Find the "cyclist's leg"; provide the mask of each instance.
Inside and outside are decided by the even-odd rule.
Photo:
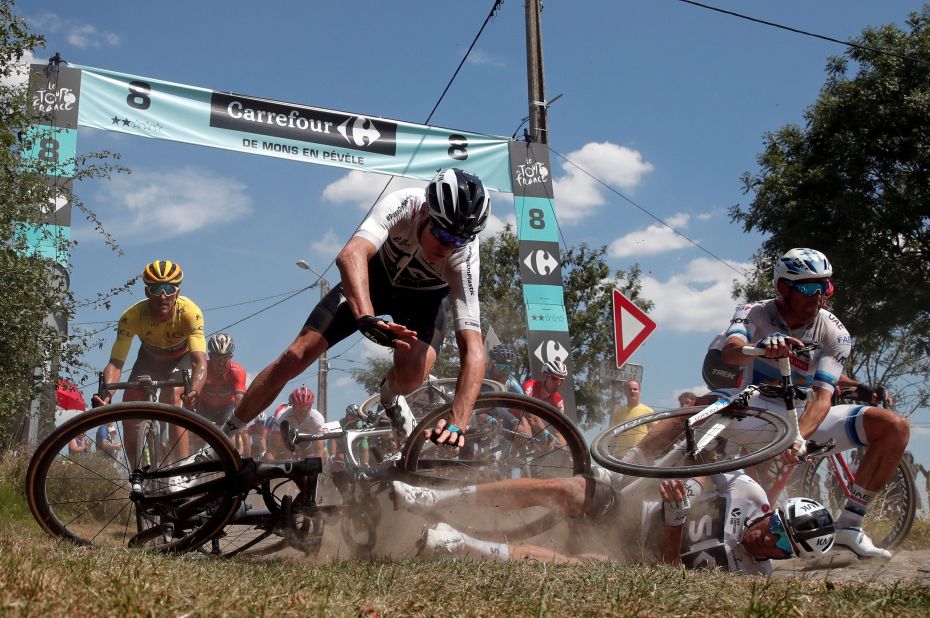
[[[419,555],[423,557],[467,557],[479,557],[499,561],[517,561],[524,560],[538,562],[549,562],[563,564],[582,564],[581,560],[546,548],[534,545],[486,541],[470,536],[444,523],[439,523],[432,527],[424,529],[417,544]]]
[[[272,405],[285,385],[314,362],[330,347],[348,336],[357,330],[356,320],[342,292],[342,284],[337,284],[316,306],[295,339],[282,354],[255,377],[237,406],[235,414],[230,418],[224,431],[232,432],[248,423],[263,410]]]
[[[382,404],[396,395],[406,395],[419,388],[428,377],[442,344],[445,331],[445,317],[449,304],[448,291],[431,291],[414,294],[397,292],[388,299],[372,298],[377,310],[390,314],[395,322],[403,324],[418,334],[408,350],[394,349],[393,365],[385,377],[385,383],[382,389]]]

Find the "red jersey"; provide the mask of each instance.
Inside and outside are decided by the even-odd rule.
[[[205,405],[212,407],[224,406],[235,402],[236,396],[245,392],[246,380],[246,373],[243,367],[235,361],[230,361],[227,373],[217,375],[208,368],[206,380],[200,398]]]
[[[565,411],[564,401],[560,393],[555,392],[544,398],[536,394],[542,390],[544,381],[540,380],[531,379],[524,382],[522,385],[524,392],[527,396],[536,398],[548,403],[564,413]]]

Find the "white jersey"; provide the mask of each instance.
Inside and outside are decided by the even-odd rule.
[[[393,286],[400,288],[426,290],[437,290],[448,287],[450,291],[455,330],[474,330],[480,332],[480,312],[478,296],[479,266],[479,243],[477,238],[438,263],[430,262],[422,253],[419,240],[421,221],[418,215],[420,206],[426,202],[425,189],[403,189],[389,194],[376,204],[355,235],[370,241],[378,248],[378,258],[383,266]]]
[[[712,475],[713,487],[694,492],[697,482],[688,482],[689,495],[692,505],[683,529],[680,553],[681,562],[687,568],[722,568],[733,572],[767,575],[771,573],[771,562],[766,559],[756,559],[742,548],[741,541],[748,524],[769,512],[767,497],[762,487],[742,471]],[[664,526],[664,521],[660,501],[645,504],[643,526],[645,531],[650,526]]]
[[[822,308],[810,324],[790,330],[778,311],[775,300],[767,300],[738,306],[726,332],[727,338],[738,337],[750,343],[755,343],[767,336],[777,332],[795,337],[804,341],[813,341],[822,345],[821,349],[802,353],[790,359],[792,367],[792,379],[795,385],[806,388],[817,387],[833,391],[839,379],[844,364],[851,352],[852,338],[838,318]],[[744,369],[742,384],[776,383],[781,380],[777,360],[755,357]]]
[[[316,434],[321,433],[322,427],[326,422],[324,417],[317,409],[313,408],[306,415],[303,419],[298,421],[296,413],[291,405],[273,418],[270,425],[266,428],[271,431],[278,431],[282,421],[287,420],[292,426],[296,426],[301,433],[307,433]]]

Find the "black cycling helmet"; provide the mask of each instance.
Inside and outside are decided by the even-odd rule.
[[[451,168],[439,172],[427,186],[426,195],[431,225],[450,234],[469,240],[473,238],[485,228],[490,211],[490,198],[481,180],[476,176],[463,170]]]
[[[493,347],[489,352],[489,356],[492,361],[496,363],[514,365],[516,361],[516,354],[513,348],[504,344],[500,344]]]

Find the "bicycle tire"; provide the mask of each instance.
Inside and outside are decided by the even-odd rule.
[[[445,404],[451,402],[458,380],[454,378],[438,378],[440,379],[429,380],[406,396],[404,396],[415,418],[419,421],[427,414]],[[359,407],[359,416],[361,420],[365,421],[378,412],[380,405],[380,394],[376,393],[365,400]],[[481,388],[481,392],[501,392],[505,390],[505,386],[499,382],[488,379],[483,379]]]
[[[236,510],[240,499],[236,492],[217,493],[215,500],[205,492],[198,497],[176,497],[183,489],[173,472],[176,467],[187,474],[186,483],[190,486],[236,474],[242,463],[232,444],[214,426],[188,411],[166,404],[151,402],[125,402],[101,407],[75,417],[52,432],[39,446],[29,464],[26,477],[27,504],[39,524],[48,534],[82,545],[141,548],[178,553],[194,549],[223,527]],[[91,453],[81,457],[66,454],[69,441],[75,436],[97,430],[100,426],[114,424],[125,433],[135,431],[133,424],[158,423],[164,428],[174,425],[181,436],[187,431],[213,448],[213,459],[194,464],[173,446],[161,453],[157,468],[131,469],[125,462],[131,462],[124,439],[120,436],[122,457],[106,452]],[[142,509],[131,496],[130,474],[142,490],[139,494],[149,501]],[[185,508],[198,511],[184,518]]]
[[[513,393],[494,392],[478,394],[469,424],[465,429],[466,441],[472,439],[473,448],[454,449],[433,444],[424,436],[424,430],[434,427],[440,419],[447,419],[451,413],[451,403],[438,408],[422,419],[405,444],[398,464],[414,484],[440,486],[459,486],[520,478],[570,478],[577,475],[591,476],[591,462],[586,442],[576,425],[556,408],[540,400]],[[455,509],[442,514],[444,520],[462,530],[481,538],[517,541],[535,536],[549,529],[564,518],[563,514],[541,505],[504,513],[497,511],[491,521]],[[494,408],[505,408],[512,412],[533,417],[533,434],[515,432],[508,438],[501,432],[489,431],[481,425],[495,422],[490,420]],[[544,430],[550,432],[552,441],[542,439]],[[486,445],[478,444],[480,435],[486,436]]]
[[[639,417],[610,428],[598,435],[591,444],[591,454],[595,461],[605,468],[617,473],[650,478],[686,478],[732,471],[760,463],[778,455],[790,447],[793,441],[786,420],[774,412],[752,407],[729,409],[719,413],[704,423],[704,427],[710,427],[714,420],[728,419],[729,424],[724,437],[731,442],[724,450],[709,451],[688,463],[685,451],[683,426],[687,419],[704,408],[689,407],[658,412]],[[736,422],[744,422],[746,418],[753,419],[745,430],[731,425]],[[764,434],[750,441],[749,434]],[[652,444],[641,442],[649,434]],[[700,426],[694,431],[700,440],[701,431]],[[734,452],[734,445],[739,445],[740,451]],[[631,451],[635,445],[639,451]]]
[[[915,518],[917,502],[916,484],[911,472],[904,463],[900,463],[886,486],[873,497],[861,527],[870,537],[876,546],[891,550],[899,546],[910,531]],[[830,469],[828,455],[811,461],[804,469],[803,483],[804,495],[820,502],[832,512],[835,519],[839,516],[845,505],[847,499],[842,487]]]

